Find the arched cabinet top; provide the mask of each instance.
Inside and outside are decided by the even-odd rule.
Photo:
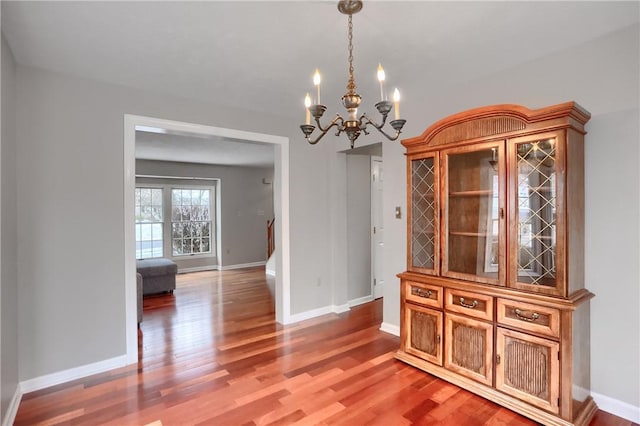
[[[473,109],[452,115],[436,122],[428,128],[419,136],[402,140],[402,144],[410,151],[434,148],[444,145],[468,142],[491,137],[510,137],[548,130],[564,128],[572,128],[584,135],[584,126],[590,118],[590,114],[575,102],[569,102],[534,110],[519,105],[506,104],[482,107]]]

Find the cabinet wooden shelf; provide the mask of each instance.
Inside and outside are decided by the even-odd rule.
[[[455,197],[476,196],[483,196],[490,195],[494,192],[491,190],[469,190],[467,191],[462,191],[450,192],[448,193],[449,197]]]
[[[478,237],[486,238],[491,236],[490,234],[486,233],[471,232],[453,231],[449,231],[449,235],[457,236]]]
[[[407,151],[408,245],[406,272],[401,273],[401,342],[397,358],[546,425],[587,425],[598,409],[589,394],[590,374],[588,351],[590,327],[589,301],[594,295],[584,288],[584,126],[591,116],[574,102],[535,110],[513,105],[501,105],[470,110],[441,120],[428,128],[422,135],[402,142]]]

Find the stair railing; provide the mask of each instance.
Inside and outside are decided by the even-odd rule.
[[[275,243],[274,228],[275,218],[270,221],[267,221],[267,259],[270,258],[273,253],[275,249]]]

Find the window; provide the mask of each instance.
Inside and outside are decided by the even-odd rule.
[[[159,180],[157,184],[140,182],[135,190],[135,211],[136,259],[167,257],[173,259],[188,256],[215,257],[216,253],[216,216],[215,185],[201,186],[178,186],[168,184]]]
[[[173,188],[171,194],[171,219],[172,255],[176,256],[212,253],[211,195],[211,189],[183,188]]]
[[[163,257],[163,190],[160,188],[142,187],[136,187],[135,192],[135,211],[136,259]]]

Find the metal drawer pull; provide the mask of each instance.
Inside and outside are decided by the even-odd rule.
[[[474,299],[472,303],[473,304],[469,304],[465,303],[465,299],[463,297],[459,297],[459,301],[460,305],[466,308],[473,309],[478,306],[478,301]]]
[[[412,294],[421,297],[431,298],[432,292],[431,290],[426,290],[426,291],[422,289],[413,287],[412,290]]]
[[[531,317],[524,316],[521,310],[516,308],[514,312],[515,312],[516,317],[524,321],[532,322],[538,319],[539,318],[539,314],[535,312],[532,313]]]

